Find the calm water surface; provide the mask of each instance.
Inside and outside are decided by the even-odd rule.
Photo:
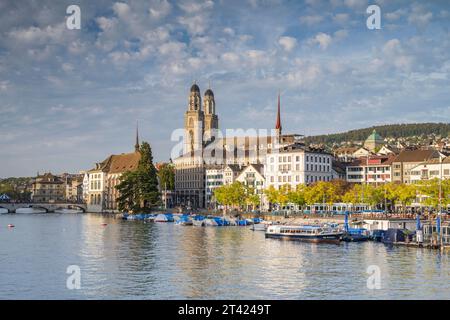
[[[93,214],[66,215],[50,214],[40,215],[2,214],[0,218],[0,299],[256,299],[450,299],[450,256],[425,249],[390,247],[377,243],[312,244],[265,239],[263,232],[254,232],[242,227],[208,228],[179,226],[170,224],[118,220]],[[66,270],[69,265],[78,265],[81,270],[81,290],[69,290],[66,286],[67,277]],[[381,271],[381,290],[371,290],[367,288],[367,268],[371,265],[378,265]],[[6,227],[10,223],[17,226],[11,230]]]

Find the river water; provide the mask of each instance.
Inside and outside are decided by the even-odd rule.
[[[118,220],[94,214],[44,214],[40,215],[16,214],[2,214],[0,218],[0,299],[450,299],[450,255],[427,249],[386,246],[380,243],[313,244],[266,239],[263,232],[254,232],[244,227],[205,227],[179,226],[171,224]],[[68,266],[79,266],[80,289],[68,289],[67,279],[75,274],[67,274]],[[16,228],[7,228],[8,224],[14,224]],[[376,273],[368,274],[368,268]]]

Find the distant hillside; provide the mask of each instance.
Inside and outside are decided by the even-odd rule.
[[[353,130],[347,132],[327,135],[311,136],[305,138],[306,143],[322,143],[327,144],[340,143],[346,141],[361,141],[366,139],[371,134],[374,128],[383,138],[404,138],[414,136],[420,136],[422,135],[427,136],[432,134],[447,137],[450,135],[450,123],[417,123],[415,124],[398,124],[375,126],[368,128]]]

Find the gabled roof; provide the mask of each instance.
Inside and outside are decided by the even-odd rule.
[[[264,179],[263,170],[264,166],[261,164],[249,164],[247,167],[243,168],[238,177],[236,178],[238,179],[247,171],[251,168],[254,168],[257,173],[260,177],[260,178]]]
[[[138,165],[141,155],[139,152],[132,152],[134,153],[129,153],[117,155],[112,155],[107,158],[96,166],[98,167],[89,171],[98,171],[98,170],[112,174],[115,173],[123,173],[127,171],[132,171],[137,169]]]
[[[433,158],[437,158],[439,157],[439,153],[435,150],[431,149],[419,149],[415,150],[403,150],[397,157],[394,161],[395,162],[424,162]]]

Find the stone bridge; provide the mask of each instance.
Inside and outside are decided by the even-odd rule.
[[[49,213],[54,212],[61,209],[77,209],[81,210],[86,213],[87,209],[87,205],[83,203],[69,203],[65,202],[57,203],[16,203],[0,202],[0,209],[2,208],[8,210],[9,213],[15,213],[17,209],[24,208],[29,208],[42,209]]]

